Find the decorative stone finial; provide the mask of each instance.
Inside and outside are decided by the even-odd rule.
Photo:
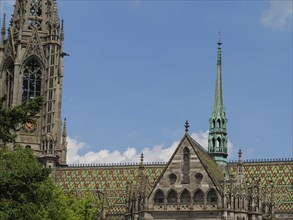
[[[143,164],[144,158],[144,154],[142,152],[140,157],[141,159],[141,164]]]
[[[0,44],[2,44],[0,46],[3,46],[4,42],[4,40],[6,32],[6,24],[5,26],[6,20],[6,15],[4,12],[2,24],[1,35],[1,40]]]
[[[62,135],[63,137],[67,137],[67,125],[66,118],[64,118],[63,132]]]
[[[64,41],[64,21],[62,18],[61,23],[60,39],[62,41]]]
[[[221,41],[221,32],[219,30],[218,39],[218,45],[220,46],[222,44]]]
[[[5,35],[6,30],[5,26],[6,28],[6,23],[5,25],[6,21],[6,15],[4,12],[2,24],[1,34],[4,35]]]
[[[187,119],[186,121],[185,124],[184,128],[185,126],[185,132],[188,132],[190,125],[189,127],[189,123]]]
[[[240,150],[239,148],[238,155],[239,160],[241,160],[242,154],[241,148]]]

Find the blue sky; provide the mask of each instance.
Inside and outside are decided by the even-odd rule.
[[[228,132],[231,150],[229,159],[235,159],[237,149],[242,148],[244,159],[261,158],[285,158],[292,157],[292,15],[292,1],[141,1],[65,1],[58,1],[60,19],[65,19],[65,51],[71,55],[65,58],[64,66],[65,70],[62,115],[68,119],[69,148],[68,161],[72,163],[87,163],[137,161],[140,153],[144,151],[148,161],[168,160],[170,155],[184,134],[184,123],[187,118],[190,123],[190,134],[202,144],[206,145],[208,122],[213,104],[216,69],[217,38],[220,29],[222,34],[223,84],[224,102],[228,119]],[[1,13],[6,12],[11,13],[11,3],[1,0]]]

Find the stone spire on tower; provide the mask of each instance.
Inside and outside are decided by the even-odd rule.
[[[1,38],[0,47],[1,49],[4,45],[4,41],[6,32],[6,25],[5,27],[6,19],[6,14],[4,13],[3,18],[2,25],[1,34]]]
[[[7,99],[4,107],[16,106],[35,98],[43,95],[44,99],[44,105],[36,120],[35,124],[28,127],[25,126],[18,132],[16,141],[20,144],[31,147],[44,166],[50,167],[66,165],[66,137],[62,131],[61,109],[62,101],[62,92],[64,71],[63,66],[63,52],[64,30],[61,35],[61,27],[56,0],[15,0],[14,12],[12,16],[7,37],[5,40],[5,20],[2,25],[0,47],[0,97],[6,95]],[[66,133],[66,124],[64,129]]]
[[[208,151],[214,158],[219,165],[223,168],[222,171],[227,170],[226,165],[227,167],[227,158],[228,154],[227,147],[227,141],[228,141],[226,128],[227,120],[225,111],[223,105],[222,82],[222,66],[221,47],[222,43],[220,33],[219,34],[218,46],[217,57],[217,62],[216,81],[215,90],[214,105],[213,110],[211,114],[210,121]]]

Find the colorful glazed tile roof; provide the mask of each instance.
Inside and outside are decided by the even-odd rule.
[[[244,170],[247,182],[250,185],[254,183],[258,183],[262,186],[264,193],[269,194],[273,193],[274,200],[275,206],[275,212],[280,213],[293,211],[293,159],[284,159],[282,160],[256,160],[244,161]],[[232,174],[236,174],[236,162],[230,164],[230,170]]]
[[[197,151],[199,158],[212,179],[213,179],[214,184],[220,189],[222,188],[219,181],[224,180],[224,176],[216,162],[203,147],[202,147],[193,139],[188,135],[189,139],[190,138],[192,146]]]
[[[124,165],[120,164],[121,165],[113,164],[114,165],[107,164],[109,165],[91,166],[76,166],[56,169],[55,174],[55,178],[57,183],[65,190],[75,190],[79,191],[90,190],[96,191],[98,190],[106,195],[106,201],[108,209],[107,212],[110,213],[124,213],[125,209],[126,188],[127,182],[133,185],[137,184],[139,177],[139,164]],[[153,163],[148,165],[146,164],[143,173],[147,176],[150,183],[147,185],[148,189],[146,190],[151,190],[154,182],[158,179],[166,163]]]
[[[65,190],[76,190],[81,192],[87,190],[99,191],[104,193],[106,198],[107,213],[112,214],[123,214],[125,210],[126,186],[128,182],[133,185],[137,184],[139,177],[139,164],[104,164],[102,165],[79,165],[56,168],[55,175],[56,182]],[[275,204],[275,211],[281,213],[293,211],[293,191],[292,187],[293,179],[293,159],[285,160],[244,161],[244,169],[248,183],[249,184],[259,182],[262,187],[264,192],[269,193],[273,192]],[[149,163],[144,166],[144,173],[148,178],[147,190],[151,191],[153,185],[160,176],[167,163]],[[236,162],[230,162],[230,170],[232,174],[236,174]]]

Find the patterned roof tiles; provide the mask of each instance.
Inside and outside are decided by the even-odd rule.
[[[98,190],[104,192],[106,199],[107,207],[107,212],[113,214],[122,214],[125,212],[126,186],[128,181],[132,186],[136,185],[139,179],[139,164],[123,165],[118,166],[117,164],[111,166],[107,165],[101,166],[90,166],[60,167],[55,170],[55,178],[57,183],[65,190],[75,190],[79,191],[90,190]],[[293,182],[292,170],[293,172],[293,160],[286,160],[282,161],[272,161],[250,162],[243,162],[244,170],[247,181],[249,185],[259,182],[265,192],[270,193],[273,189],[275,204],[275,211],[278,213],[288,212],[293,210],[293,190],[291,185]],[[148,177],[149,183],[154,183],[160,176],[165,167],[165,163],[154,163],[145,166],[144,171],[144,175]],[[236,174],[236,163],[229,163],[231,174]],[[147,191],[151,191],[153,186],[152,184],[147,184]],[[271,187],[271,182],[274,187]]]

